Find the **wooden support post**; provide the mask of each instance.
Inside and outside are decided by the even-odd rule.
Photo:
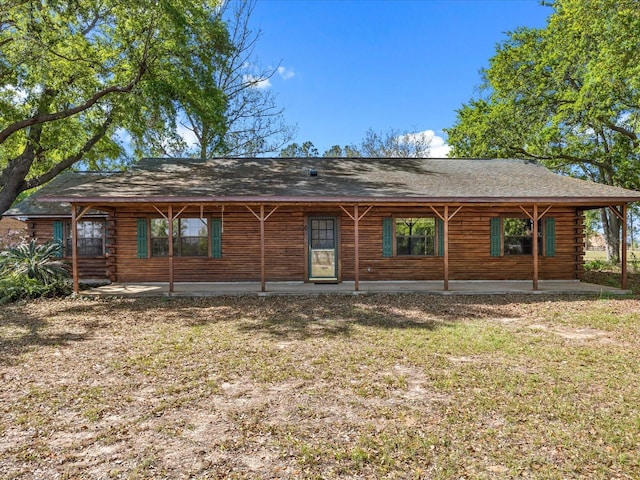
[[[621,238],[622,236],[621,245],[621,288],[626,290],[628,281],[627,260],[627,204],[622,204],[621,229]]]
[[[79,293],[79,274],[77,248],[77,206],[72,204],[71,238],[72,237],[71,245],[72,247],[72,266],[73,286],[73,290],[75,294]],[[64,237],[63,240],[64,243]]]
[[[262,203],[260,206],[260,214],[259,218],[260,222],[260,237],[261,259],[261,292],[266,292],[266,275],[265,271],[266,267],[265,254],[265,228],[264,230],[265,222],[264,206]]]
[[[539,221],[538,212],[538,205],[534,203],[533,210],[533,240],[532,238],[533,246],[533,290],[536,291],[538,290],[538,279],[539,259],[538,236],[538,219]]]
[[[168,255],[169,277],[169,291],[170,293],[174,292],[174,269],[173,246],[173,214],[172,207],[170,204],[168,207],[168,246]]]
[[[444,244],[443,248],[444,260],[444,291],[449,291],[449,243],[448,239],[449,221],[449,216],[448,205],[444,205],[444,215],[443,226],[444,230],[443,234]]]
[[[265,231],[264,224],[269,218],[279,207],[278,205],[273,208],[269,213],[270,214],[265,215],[265,211],[264,204],[260,204],[260,215],[256,214],[252,208],[248,205],[244,206],[260,221],[260,230],[261,270],[261,291],[264,292],[266,291],[266,266],[265,257],[266,253],[265,240]]]
[[[346,215],[354,221],[354,241],[355,245],[354,252],[355,257],[354,260],[355,267],[354,278],[355,282],[354,287],[355,291],[359,291],[359,221],[366,216],[373,207],[373,206],[367,207],[365,211],[361,214],[359,214],[359,209],[358,205],[354,205],[354,215],[352,215],[347,209],[340,205],[340,207]]]
[[[358,205],[354,205],[354,230],[355,264],[355,283],[354,287],[355,291],[359,291],[359,218]]]
[[[443,243],[444,241],[443,250],[443,268],[444,272],[443,287],[444,291],[448,291],[449,287],[449,221],[463,208],[460,206],[449,216],[449,206],[445,204],[443,215],[440,214],[434,206],[429,206],[436,216],[442,220],[443,224]]]

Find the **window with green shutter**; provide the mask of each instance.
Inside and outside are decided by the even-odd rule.
[[[383,257],[393,257],[393,219],[390,217],[387,218],[383,218],[382,227],[382,253]]]
[[[501,219],[498,217],[492,217],[490,220],[490,255],[493,257],[497,257],[501,256]]]
[[[57,253],[56,252],[56,257],[63,257],[64,241],[64,226],[63,221],[53,221],[53,241],[59,245],[59,249]]]
[[[214,258],[222,258],[222,218],[211,218],[211,222],[210,226],[211,230],[211,256]]]
[[[147,219],[137,219],[137,254],[138,258],[148,258],[148,250],[147,227]]]
[[[440,256],[444,256],[444,222],[442,219],[438,218],[436,222],[437,238],[438,238],[437,255]]]
[[[545,256],[551,257],[555,256],[556,251],[555,218],[545,218]]]
[[[491,256],[495,256],[532,255],[534,243],[533,232],[533,221],[525,217],[514,217],[506,218],[494,217],[490,219],[490,252]],[[539,254],[549,257],[555,256],[555,218],[545,218],[544,222],[538,220],[538,233],[537,242]]]

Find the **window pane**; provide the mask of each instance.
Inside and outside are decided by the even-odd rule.
[[[77,222],[77,252],[78,256],[104,256],[105,232],[105,222],[102,220],[81,220]],[[68,229],[68,233],[66,245],[67,255],[72,255],[72,249],[71,226],[69,222]]]
[[[178,234],[178,240],[174,246],[174,255],[185,256],[207,256],[208,252],[208,236],[207,221],[199,218],[184,218],[179,220],[179,226],[175,229]]]
[[[157,238],[151,238],[151,255],[157,257],[168,256],[169,250],[169,241],[168,237],[161,237]]]
[[[181,218],[173,221],[173,256],[208,256],[209,235],[208,234],[208,220],[199,218]],[[169,252],[168,221],[164,219],[151,219],[150,223],[151,233],[151,256],[168,256]]]
[[[527,218],[503,218],[504,248],[504,255],[533,255],[533,221]],[[538,228],[538,241],[539,251],[542,252],[541,247],[541,224],[539,221]]]
[[[151,219],[150,221],[151,237],[168,237],[168,221],[164,219]]]
[[[315,219],[311,221],[311,247],[314,249],[332,249],[335,245],[334,240],[335,242],[334,221],[332,220],[323,220]]]
[[[424,217],[419,218],[408,217],[404,218],[396,218],[395,224],[396,232],[396,255],[409,255],[416,256],[435,255],[436,222],[434,218]]]

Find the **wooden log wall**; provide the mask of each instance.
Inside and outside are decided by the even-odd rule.
[[[342,280],[354,280],[354,221],[337,207],[317,208],[292,206],[278,208],[265,223],[266,265],[266,281],[304,281],[306,269],[306,216],[332,216],[338,218],[340,227],[338,261]],[[531,280],[533,275],[532,255],[497,257],[490,257],[490,218],[497,215],[519,217],[523,215],[519,208],[501,208],[465,207],[449,222],[449,268],[451,280]],[[260,222],[243,206],[226,206],[223,214],[222,258],[174,257],[174,278],[176,282],[197,281],[260,281]],[[434,216],[429,207],[396,208],[375,206],[360,222],[360,280],[442,280],[444,273],[444,257],[382,257],[382,218],[393,216]],[[117,282],[152,281],[164,282],[168,280],[168,257],[137,259],[137,218],[160,218],[155,209],[119,208],[115,218],[116,241],[111,243]],[[556,253],[554,257],[546,257],[542,251],[539,260],[539,279],[581,279],[584,238],[581,213],[572,207],[553,207],[546,216],[556,218]],[[202,211],[195,205],[184,211],[181,217],[221,217],[221,207],[205,207]],[[264,211],[270,212],[273,207],[267,206]],[[353,212],[353,206],[346,206],[347,210]]]
[[[104,257],[78,257],[79,279],[107,279],[107,259]],[[38,243],[45,243],[53,240],[53,221],[58,220],[66,222],[70,219],[33,219],[28,221],[29,237],[37,239]],[[70,254],[61,259],[71,264],[72,258]]]

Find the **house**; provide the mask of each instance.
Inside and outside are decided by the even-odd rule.
[[[171,292],[175,282],[231,282],[260,281],[264,291],[266,281],[332,282],[353,281],[358,291],[360,281],[442,280],[446,291],[449,280],[531,280],[535,290],[539,279],[582,279],[584,250],[583,211],[596,208],[608,207],[625,222],[627,203],[640,200],[640,192],[559,176],[535,162],[520,160],[472,159],[258,158],[221,158],[213,159],[144,159],[126,173],[64,173],[4,215],[27,217],[30,235],[39,239],[60,241],[64,257],[71,259],[76,290],[80,278],[106,278],[115,282],[168,282]],[[623,287],[627,270],[623,269]]]
[[[15,218],[6,217],[4,218],[0,218],[0,250],[14,245],[18,243],[25,237],[27,232],[25,223]]]

